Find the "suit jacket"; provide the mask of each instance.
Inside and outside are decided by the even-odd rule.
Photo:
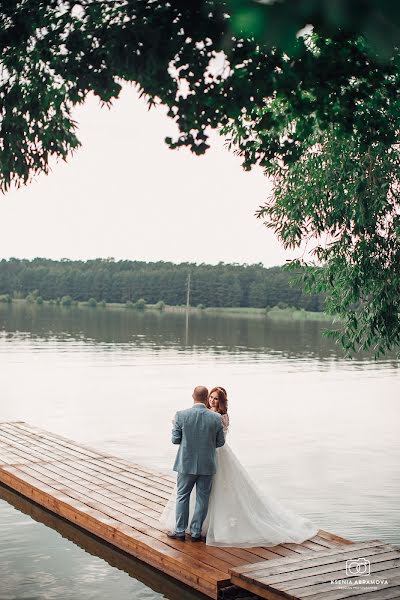
[[[220,415],[206,408],[205,404],[199,403],[195,403],[191,408],[177,412],[172,432],[172,444],[180,444],[173,468],[173,470],[183,474],[212,475],[216,473],[216,448],[223,446],[225,442],[222,420]]]

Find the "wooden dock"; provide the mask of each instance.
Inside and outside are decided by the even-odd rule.
[[[395,546],[376,540],[338,546],[333,549],[319,551],[296,557],[286,557],[231,569],[232,582],[268,600],[281,600],[285,598],[300,600],[340,600],[346,598],[359,598],[359,600],[400,599],[400,549]],[[357,572],[356,564],[346,573],[346,561],[357,561],[361,556],[362,562],[358,576],[353,574]],[[360,585],[360,580],[368,578],[387,582],[375,586],[371,584]],[[340,582],[345,579],[355,581],[354,585]]]
[[[53,530],[63,537],[93,556],[100,558],[113,567],[128,574],[128,575],[169,600],[203,600],[207,597],[201,593],[184,585],[177,580],[135,558],[126,552],[73,524],[61,517],[15,492],[7,486],[0,485],[0,499],[5,501],[16,509],[32,518],[35,522],[40,523]],[[0,590],[3,588],[0,583]]]
[[[319,558],[319,552],[351,548],[351,541],[321,530],[315,537],[301,544],[286,543],[271,547],[241,549],[237,548],[220,548],[169,539],[161,529],[158,520],[174,485],[172,477],[124,460],[22,422],[2,422],[0,426],[0,482],[34,502],[149,565],[195,590],[216,599],[233,584],[252,591],[267,599],[273,597],[265,594],[265,569],[275,561],[296,561],[312,557]],[[298,598],[284,592],[274,598]],[[255,582],[257,573],[261,574],[260,583]]]

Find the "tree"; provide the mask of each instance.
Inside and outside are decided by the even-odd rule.
[[[61,302],[62,306],[71,306],[73,302],[72,298],[68,295],[62,297]]]
[[[140,298],[133,304],[133,308],[140,310],[141,310],[145,309],[146,305],[146,301],[142,298]]]
[[[225,130],[232,135],[230,141],[247,165],[264,164],[266,174],[272,177],[274,184],[272,193],[258,214],[288,248],[300,247],[304,241],[310,242],[315,261],[294,260],[290,268],[307,267],[301,272],[307,291],[325,292],[327,296],[326,309],[343,320],[344,326],[332,333],[348,352],[373,348],[376,356],[400,345],[400,188],[400,159],[398,141],[400,126],[400,112],[392,85],[400,82],[396,59],[392,64],[391,74],[378,75],[373,88],[370,73],[352,83],[360,89],[364,86],[365,96],[363,103],[355,102],[352,129],[348,132],[348,123],[339,121],[325,128],[316,114],[312,121],[303,113],[294,113],[292,103],[281,99],[268,102],[247,115],[242,115]],[[276,132],[287,139],[293,131],[302,133],[298,138],[299,157],[295,161],[283,144],[279,153],[267,161],[264,157]],[[310,49],[317,54],[327,43],[314,35],[309,38]],[[386,127],[377,129],[382,111],[387,119]],[[364,42],[360,41],[350,46],[359,54]],[[269,130],[265,129],[265,119],[272,124]]]
[[[40,259],[11,259],[0,261],[0,294],[12,294],[15,288],[21,290],[21,297],[28,295],[34,302],[39,292],[31,292],[30,282],[35,282],[43,299],[48,301],[68,295],[73,300],[94,303],[96,299],[98,272],[102,272],[109,283],[109,290],[103,302],[126,303],[128,296],[128,288],[132,298],[139,298],[139,287],[147,302],[161,308],[165,302],[170,305],[182,305],[185,300],[188,268],[192,273],[191,297],[193,306],[200,304],[207,306],[235,307],[275,305],[281,300],[299,308],[306,307],[307,302],[311,302],[312,297],[304,298],[301,285],[290,285],[291,275],[280,267],[266,269],[262,264],[254,265],[224,264],[212,265],[183,263],[179,264],[161,262],[147,263],[140,261],[116,261],[105,264],[102,259],[83,261]],[[250,291],[254,284],[262,286],[264,294],[261,304],[254,304],[254,298]],[[323,310],[323,297],[317,295],[319,310]],[[159,301],[159,289],[168,301]],[[82,289],[76,287],[78,282],[82,282]],[[9,277],[10,269],[14,275]]]
[[[351,0],[326,8],[327,4],[300,0],[276,2],[197,0],[192,2],[152,0],[83,0],[75,4],[66,0],[23,0],[1,6],[0,18],[2,34],[0,40],[3,79],[0,85],[1,132],[0,185],[5,191],[12,184],[27,183],[36,172],[47,171],[51,155],[65,159],[79,144],[71,110],[92,92],[107,104],[119,95],[122,81],[136,82],[150,104],[164,103],[181,131],[177,139],[167,140],[172,149],[184,145],[199,155],[208,149],[208,128],[222,128],[233,136],[232,146],[242,155],[245,170],[257,164],[279,180],[274,189],[279,197],[279,183],[299,172],[304,162],[310,162],[311,149],[324,147],[326,141],[345,147],[350,140],[364,167],[372,155],[377,164],[397,154],[398,132],[399,37],[400,10],[395,3],[380,3],[376,0]],[[355,306],[341,339],[348,349],[375,345],[379,352],[399,343],[399,319],[394,295],[398,294],[398,272],[393,267],[397,253],[397,232],[389,237],[390,255],[381,248],[388,233],[378,228],[392,214],[396,179],[386,174],[378,197],[378,184],[372,192],[377,173],[372,169],[365,197],[360,186],[355,197],[350,197],[344,184],[340,201],[346,208],[346,236],[351,235],[348,217],[353,210],[356,227],[365,228],[364,212],[369,212],[367,244],[360,254],[374,265],[375,275],[380,270],[379,287],[388,297],[380,309],[381,296],[374,302],[375,288],[364,267],[354,265],[353,237],[347,247],[342,238],[340,254],[318,252],[319,263],[326,268],[317,285],[322,287],[331,301],[332,310],[340,307],[350,289]],[[273,213],[270,204],[260,212],[285,243],[295,245],[304,232],[330,236],[341,225],[338,217],[332,226],[329,215],[337,212],[337,197],[321,193],[313,227],[306,229],[309,216],[301,204],[295,208],[282,194]],[[128,281],[124,301],[143,294],[143,280]],[[300,27],[311,23],[315,35],[295,37]],[[338,280],[343,294],[335,296]],[[245,292],[241,302],[249,302]]]
[[[251,284],[249,292],[249,302],[251,306],[258,307],[264,307],[266,303],[265,300],[265,286],[263,282],[259,281],[256,281]]]

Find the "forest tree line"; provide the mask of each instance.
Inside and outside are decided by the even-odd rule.
[[[0,294],[23,299],[34,290],[46,301],[69,295],[75,301],[87,301],[91,298],[109,303],[135,302],[141,298],[151,305],[161,301],[168,305],[176,306],[186,304],[188,276],[190,272],[190,305],[195,306],[202,305],[206,307],[253,307],[260,308],[278,306],[284,307],[288,306],[313,311],[322,311],[324,302],[322,295],[304,293],[300,283],[293,283],[294,275],[279,267],[266,268],[261,264],[245,265],[220,263],[216,265],[184,263],[176,264],[169,262],[148,262],[107,259],[98,259],[83,261],[65,259],[59,260],[36,258],[32,260],[11,258],[0,260]]]

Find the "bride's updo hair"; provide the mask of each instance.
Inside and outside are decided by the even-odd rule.
[[[228,410],[228,400],[227,393],[225,389],[225,388],[218,386],[220,387],[215,387],[211,389],[209,393],[209,398],[212,393],[216,393],[218,396],[218,413],[222,415],[227,414]],[[207,408],[211,408],[210,403],[208,398],[207,404]]]

